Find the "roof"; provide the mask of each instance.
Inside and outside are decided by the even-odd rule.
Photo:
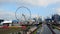
[[[12,21],[5,21],[1,22],[1,24],[6,23],[12,23]]]

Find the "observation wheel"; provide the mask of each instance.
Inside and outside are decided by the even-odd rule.
[[[20,8],[19,6],[15,12],[15,16],[16,18],[19,22],[22,21],[24,22],[31,19],[31,12],[29,8],[22,6]]]

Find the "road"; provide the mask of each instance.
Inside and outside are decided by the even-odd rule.
[[[60,31],[56,29],[53,29],[56,34],[60,34]]]
[[[42,28],[39,28],[36,34],[52,34],[51,30],[50,30],[46,24],[44,24],[43,26],[42,24]],[[60,34],[60,31],[56,29],[52,29],[56,34]]]
[[[43,24],[41,29],[40,34],[52,34],[52,33],[46,24]]]

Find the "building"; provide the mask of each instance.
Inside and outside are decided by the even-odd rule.
[[[12,26],[12,21],[4,21],[0,23],[4,26],[6,25],[7,26]]]
[[[52,15],[52,20],[53,20],[55,24],[60,24],[60,15],[56,14]]]
[[[50,18],[46,18],[45,20],[47,24],[51,24],[52,23],[52,19]]]
[[[21,23],[17,20],[12,20],[12,26],[19,26],[20,24]]]
[[[5,21],[2,19],[0,19],[0,27],[2,25],[1,22]]]

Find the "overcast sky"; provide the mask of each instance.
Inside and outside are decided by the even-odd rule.
[[[0,15],[1,17],[0,18],[10,19],[15,18],[15,12],[18,7],[23,6],[28,7],[30,10],[32,15],[36,16],[37,15],[44,16],[42,17],[51,16],[53,14],[58,13],[56,14],[60,14],[60,0],[0,0]],[[29,12],[25,9],[22,10],[26,10],[24,11]],[[21,8],[19,11],[20,13]],[[28,12],[27,14],[29,14]],[[18,13],[18,12],[17,11],[17,13]],[[5,16],[6,16],[6,17],[5,18]],[[8,16],[8,17],[7,18],[7,16]]]

